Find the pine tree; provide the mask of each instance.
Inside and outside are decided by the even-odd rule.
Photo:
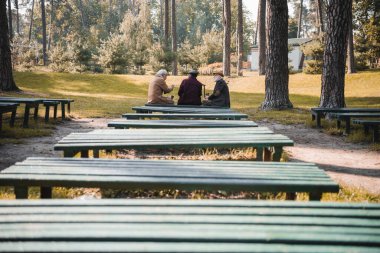
[[[223,11],[224,34],[223,49],[223,74],[226,76],[230,76],[230,57],[231,37],[231,4],[230,0],[224,0]]]

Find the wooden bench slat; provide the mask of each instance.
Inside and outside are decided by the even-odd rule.
[[[131,109],[137,112],[147,113],[151,112],[172,113],[226,113],[235,112],[235,111],[229,108],[217,108],[197,107],[181,107],[153,106],[135,106]]]
[[[210,114],[205,114],[207,113],[202,114],[186,113],[188,114],[182,113],[163,114],[135,113],[127,113],[122,115],[123,118],[130,119],[140,119],[149,118],[170,119],[215,119],[219,120],[234,119],[236,120],[249,118],[248,117],[248,115],[239,113],[228,113],[221,114],[223,113],[215,114],[216,113]]]
[[[108,127],[123,128],[202,128],[206,127],[211,128],[216,128],[237,127],[255,127],[259,126],[253,121],[231,120],[143,120],[145,121],[137,120],[115,120],[108,123]]]

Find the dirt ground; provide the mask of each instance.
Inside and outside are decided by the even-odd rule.
[[[335,181],[346,186],[362,189],[370,193],[380,195],[380,152],[369,151],[368,145],[356,144],[348,143],[344,141],[343,137],[331,136],[324,133],[317,129],[311,129],[301,125],[283,125],[266,122],[258,122],[261,126],[265,126],[278,133],[286,135],[295,142],[295,146],[286,148],[290,161],[297,161],[312,162],[317,164],[329,174]],[[87,132],[97,128],[106,128],[108,119],[100,119],[74,119],[57,125],[57,129],[52,136],[46,137],[26,139],[23,144],[7,144],[0,146],[0,170],[4,169],[16,162],[21,161],[30,156],[59,157],[62,153],[53,150],[54,144],[63,137],[73,132]]]

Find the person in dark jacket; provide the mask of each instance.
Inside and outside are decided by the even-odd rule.
[[[204,105],[209,106],[215,106],[226,107],[230,108],[230,100],[229,89],[227,84],[223,78],[224,77],[223,73],[219,72],[215,72],[217,73],[214,73],[214,80],[216,83],[214,90],[211,96],[210,95],[206,101],[204,101]]]
[[[199,73],[197,70],[192,70],[189,72],[189,76],[188,78],[183,80],[180,86],[178,93],[179,96],[178,105],[200,105],[203,103],[201,102],[202,90],[203,84],[198,81],[197,77]]]

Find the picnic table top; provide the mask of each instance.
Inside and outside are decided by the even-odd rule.
[[[30,98],[14,97],[0,97],[0,102],[8,102],[25,103],[42,103],[43,101],[43,99],[37,98]]]
[[[241,200],[157,200],[152,199],[64,200],[56,200],[0,200],[0,207],[0,252],[146,252],[198,252],[241,252],[336,252],[340,253],[353,252],[380,252],[380,205],[363,203],[292,202]]]
[[[154,113],[156,114],[144,113],[127,113],[122,115],[123,118],[131,118],[135,119],[138,118],[156,118],[175,119],[186,119],[193,118],[202,119],[200,118],[209,119],[223,119],[236,118],[234,119],[240,118],[240,119],[244,118],[248,118],[247,114],[228,112],[230,113],[170,113],[162,114]]]
[[[46,101],[50,101],[65,102],[74,102],[74,99],[62,98],[41,98],[42,100]]]
[[[41,186],[82,187],[96,187],[134,189],[150,189],[155,190],[160,189],[205,190],[280,192],[339,192],[339,186],[322,170],[312,163],[297,163],[230,161],[169,160],[139,160],[117,159],[80,159],[58,158],[30,158],[16,164],[0,172],[0,186]]]
[[[275,134],[267,128],[258,127],[246,128],[228,128],[228,130],[220,128],[195,128],[184,131],[184,129],[119,129],[97,130],[87,133],[73,133],[65,137],[54,146],[54,150],[83,149],[93,149],[112,148],[116,149],[131,148],[165,148],[184,147],[189,148],[194,147],[198,148],[215,147],[229,148],[242,147],[246,147],[289,146],[293,146],[293,141],[283,135]]]
[[[255,127],[259,126],[253,121],[231,120],[143,120],[145,121],[139,120],[115,120],[108,123],[108,127],[124,128],[122,127],[145,128],[203,128],[207,127],[211,128],[228,127],[226,128],[233,127]]]
[[[217,108],[197,107],[198,108],[192,107],[170,107],[150,106],[134,106],[136,107],[132,107],[133,110],[139,112],[152,112],[173,113],[223,113],[233,113],[237,112],[231,109],[227,108]]]
[[[10,107],[19,106],[19,103],[14,103],[4,102],[0,102],[0,107]]]
[[[380,108],[324,108],[319,107],[315,108],[311,108],[312,111],[316,111],[331,112],[380,112]]]
[[[344,113],[332,113],[332,116],[335,117],[339,118],[342,117],[380,117],[380,111],[379,113],[375,112],[348,112]]]
[[[380,120],[371,120],[365,119],[367,120],[361,119],[353,119],[353,123],[360,124],[376,125],[379,125],[380,124]]]

